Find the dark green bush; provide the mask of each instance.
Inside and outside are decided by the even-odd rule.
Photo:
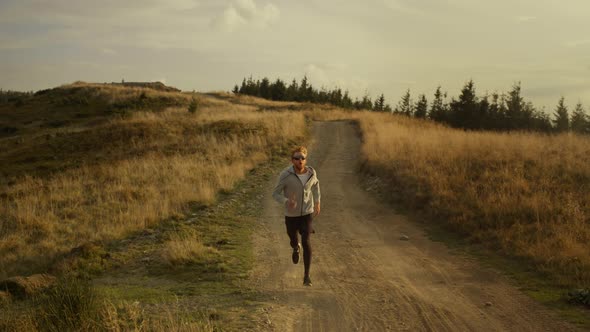
[[[573,303],[582,304],[588,306],[590,306],[590,288],[585,288],[587,289],[579,289],[572,291],[571,290],[568,294],[568,301]]]

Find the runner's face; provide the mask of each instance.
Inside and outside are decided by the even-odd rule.
[[[306,156],[300,153],[296,153],[292,156],[292,160],[291,160],[295,168],[296,169],[300,171],[303,170],[306,164]]]

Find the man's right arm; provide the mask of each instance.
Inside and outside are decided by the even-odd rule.
[[[274,189],[272,195],[274,199],[274,200],[283,205],[288,201],[288,197],[287,199],[283,194],[285,185],[284,180],[284,174],[281,173],[277,182],[277,184]]]

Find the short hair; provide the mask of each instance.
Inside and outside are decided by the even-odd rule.
[[[298,146],[292,150],[291,155],[292,156],[296,153],[298,152],[304,155],[306,157],[308,152],[306,147],[304,146]]]

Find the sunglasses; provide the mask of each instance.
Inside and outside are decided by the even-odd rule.
[[[307,158],[303,157],[292,157],[293,160],[304,160]]]

